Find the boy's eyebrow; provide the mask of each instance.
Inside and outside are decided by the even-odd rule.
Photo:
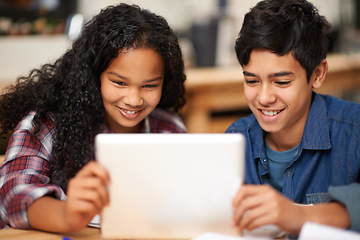
[[[270,77],[277,77],[282,76],[293,75],[294,73],[290,71],[281,71],[283,72],[278,72],[270,75]]]
[[[283,72],[278,72],[270,74],[269,76],[270,78],[273,77],[278,77],[282,76],[293,75],[294,73],[290,71],[281,71]],[[243,74],[246,76],[256,76],[256,75],[252,73],[247,71],[243,71]]]
[[[257,76],[255,74],[245,71],[243,71],[243,74],[246,76]]]

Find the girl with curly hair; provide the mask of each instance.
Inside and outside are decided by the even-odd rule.
[[[81,230],[108,203],[107,186],[110,180],[107,171],[94,161],[94,138],[97,133],[123,133],[127,132],[148,133],[182,133],[186,131],[177,111],[184,105],[184,83],[185,79],[182,55],[177,38],[165,19],[135,5],[120,4],[106,8],[85,25],[81,35],[67,52],[53,64],[46,64],[39,69],[34,69],[28,77],[22,77],[0,97],[0,126],[3,136],[12,132],[4,162],[0,169],[0,228],[11,227],[25,229],[33,228],[53,232],[67,232]]]

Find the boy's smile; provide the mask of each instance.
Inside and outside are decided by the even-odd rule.
[[[279,56],[265,49],[254,49],[251,54],[249,63],[243,67],[245,80],[244,87],[245,94],[248,104],[264,131],[268,132],[269,138],[274,137],[285,140],[290,137],[297,140],[295,146],[300,142],[306,120],[311,105],[312,87],[319,87],[316,81],[316,74],[313,74],[309,83],[306,77],[306,71],[294,57],[291,53],[286,54],[283,56]],[[290,140],[289,145],[293,145]]]
[[[106,112],[105,117],[108,127],[114,132],[120,133],[123,132],[138,132],[141,127],[140,122],[153,111],[159,102],[161,97],[164,78],[164,72],[165,66],[162,57],[156,52],[148,48],[131,49],[132,48],[120,53],[115,60],[111,64],[100,76],[101,86],[101,91]]]

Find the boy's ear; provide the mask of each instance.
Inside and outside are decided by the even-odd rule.
[[[328,64],[326,59],[323,59],[320,64],[316,67],[313,73],[313,75],[312,77],[314,78],[312,84],[313,88],[320,88],[324,80],[328,70]]]

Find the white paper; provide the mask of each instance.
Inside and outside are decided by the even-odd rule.
[[[197,237],[196,237],[191,240],[268,240],[273,238],[252,237],[248,236],[233,236],[222,234],[210,232],[208,232],[203,234],[202,234]]]
[[[249,236],[250,237],[267,238],[274,239],[278,238],[283,237],[287,234],[275,225],[270,224],[268,225],[264,225],[255,229],[250,231],[244,230],[242,235],[247,237]]]
[[[299,240],[338,240],[342,239],[351,240],[360,240],[360,234],[357,233],[352,231],[328,226],[315,223],[307,222],[303,226],[299,236]]]
[[[98,228],[100,228],[100,215],[96,214],[98,215],[95,215],[93,219],[88,223],[88,226]]]

